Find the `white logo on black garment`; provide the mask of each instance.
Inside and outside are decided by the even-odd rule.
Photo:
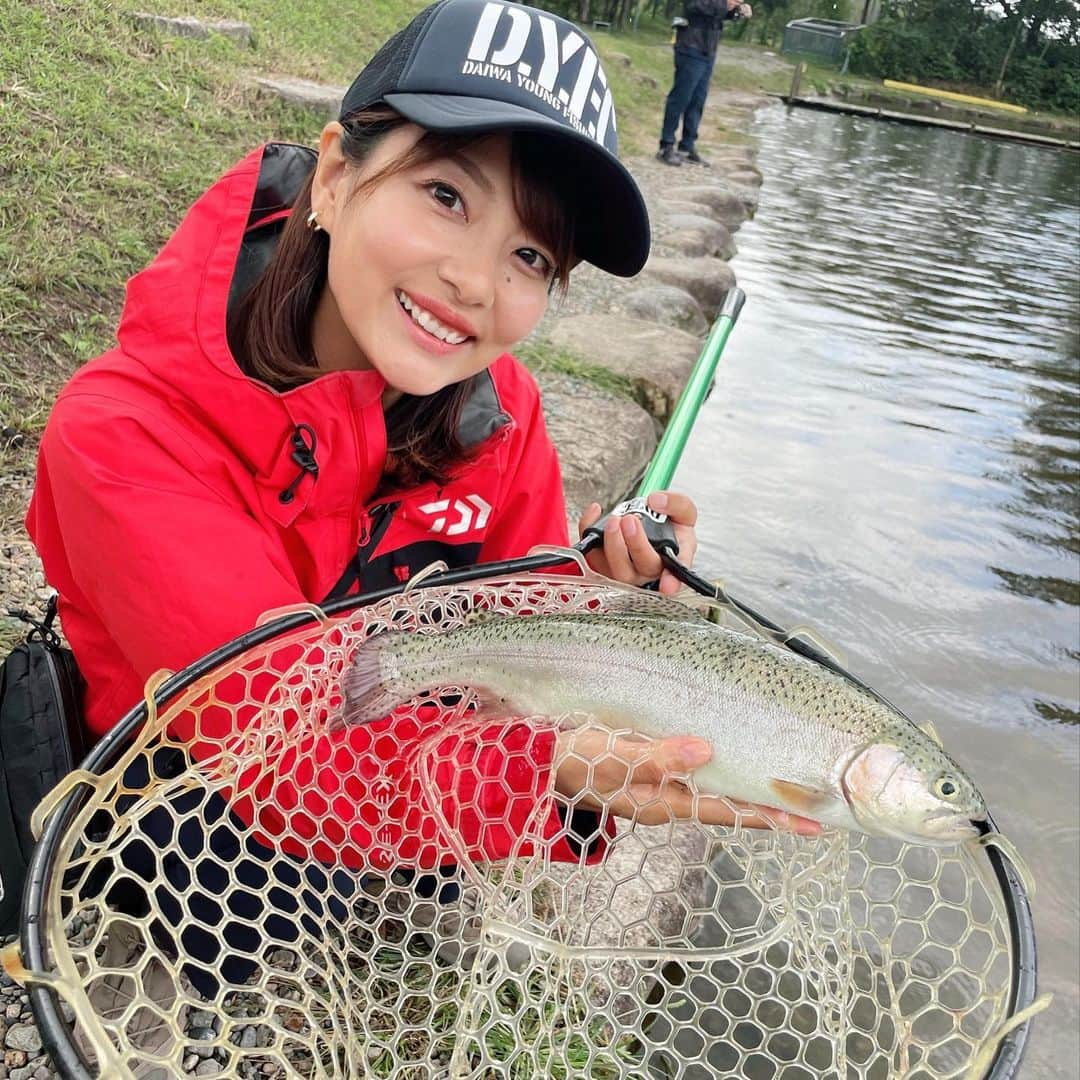
[[[490,505],[477,494],[465,496],[465,500],[455,499],[451,505],[451,500],[440,500],[423,505],[419,508],[422,513],[439,515],[429,528],[432,533],[445,533],[449,536],[464,534],[473,528],[482,529],[487,523],[491,509]],[[448,517],[447,512],[452,509],[457,518],[447,527]]]
[[[552,18],[492,0],[483,9],[461,71],[463,75],[479,76],[515,84],[563,115],[572,126],[602,144],[609,129],[615,128],[612,96],[596,53],[572,27],[560,41],[557,23]],[[530,63],[523,59],[527,50],[538,63]]]

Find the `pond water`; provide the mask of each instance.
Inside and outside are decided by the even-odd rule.
[[[694,495],[701,507],[699,568],[724,580],[732,593],[785,625],[808,621],[839,649],[849,668],[919,721],[931,720],[983,791],[999,825],[1019,847],[1039,884],[1034,901],[1041,989],[1055,992],[1054,1006],[1035,1021],[1023,1075],[1074,1079],[1080,1054],[1080,902],[1080,205],[1080,157],[941,131],[776,106],[760,113],[754,130],[765,180],[757,217],[738,232],[734,268],[748,299],[673,485]]]

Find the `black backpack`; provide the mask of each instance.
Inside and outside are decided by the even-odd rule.
[[[17,932],[23,887],[34,843],[30,830],[30,818],[38,802],[62,777],[79,765],[86,753],[80,709],[84,684],[71,651],[64,647],[52,626],[58,602],[54,593],[48,604],[45,620],[38,622],[23,610],[9,613],[30,625],[26,640],[14,648],[0,666],[0,936]]]

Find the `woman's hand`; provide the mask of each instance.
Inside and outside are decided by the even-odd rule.
[[[670,572],[663,569],[659,554],[652,548],[637,517],[631,514],[620,518],[612,517],[605,523],[603,545],[586,554],[586,561],[594,571],[624,583],[640,585],[660,578],[660,593],[671,595],[679,591],[681,584]],[[695,529],[697,510],[693,501],[687,496],[672,492],[654,492],[647,497],[648,507],[667,515],[673,526],[679,546],[678,560],[691,567],[697,548]],[[592,503],[579,520],[579,535],[601,517],[602,509],[598,503]]]
[[[733,800],[701,795],[694,796],[680,777],[685,777],[712,758],[711,744],[699,738],[676,736],[651,741],[614,735],[606,729],[594,725],[560,733],[556,749],[557,772],[554,786],[559,793],[570,798],[585,792],[575,805],[594,810],[607,809],[618,816],[633,817],[642,824],[661,824],[675,819],[694,819],[706,824],[734,825],[737,821],[744,827],[789,829],[801,835],[817,835],[821,828],[817,822],[776,809],[750,804],[736,814],[732,809]]]

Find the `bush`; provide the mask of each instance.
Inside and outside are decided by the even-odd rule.
[[[1052,58],[1040,61],[1037,56],[1027,56],[1015,61],[1010,65],[1004,87],[1005,97],[1020,104],[1036,108],[1048,108],[1076,115],[1080,110],[1080,72],[1074,58],[1070,58],[1065,62],[1046,62]]]
[[[959,80],[965,76],[956,63],[954,50],[950,49],[941,34],[928,25],[911,25],[890,19],[879,21],[856,35],[851,49],[850,68],[852,72],[887,79],[911,82],[917,82],[929,79],[946,80]]]
[[[868,76],[909,82],[958,84],[966,92],[979,92],[991,96],[1016,25],[1002,20],[979,19],[966,22],[941,20],[910,21],[893,13],[857,34],[851,50],[850,71]],[[1042,40],[1038,52],[1015,49],[1006,73],[1002,97],[1031,108],[1056,110],[1076,114],[1080,109],[1080,46],[1065,40],[1048,43]]]

